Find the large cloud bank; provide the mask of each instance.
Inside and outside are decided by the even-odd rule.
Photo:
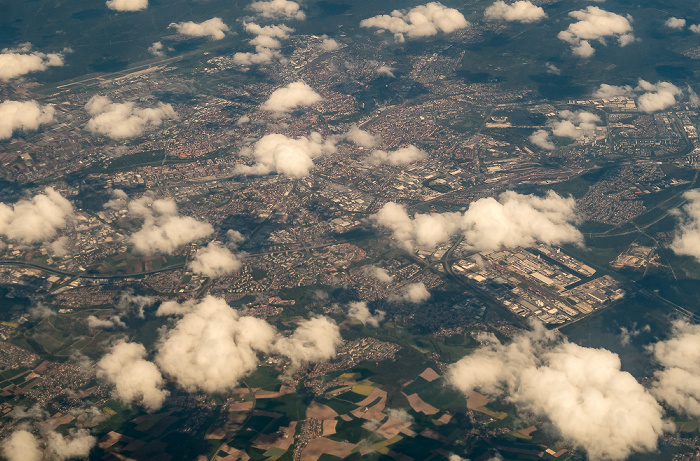
[[[16,430],[8,437],[3,441],[1,446],[3,456],[9,461],[40,461],[43,455],[39,447],[38,440],[29,432],[25,430]]]
[[[144,254],[172,254],[179,246],[199,240],[212,234],[215,230],[209,223],[187,216],[180,216],[175,201],[166,199],[155,199],[150,193],[128,203],[129,216],[143,220],[143,224],[140,230],[132,234],[130,240],[137,252]]]
[[[462,13],[455,9],[447,7],[438,2],[431,2],[424,5],[420,5],[408,10],[393,10],[390,15],[380,15],[365,19],[360,22],[361,27],[387,30],[393,33],[398,41],[403,41],[406,34],[409,38],[433,36],[441,32],[446,33],[451,33],[470,26]]]
[[[106,5],[108,8],[116,11],[129,12],[145,10],[148,6],[148,0],[107,0]]]
[[[660,341],[650,346],[656,361],[662,366],[661,370],[655,372],[651,392],[661,401],[665,402],[679,412],[694,417],[700,417],[700,325],[692,325],[682,321],[675,321],[671,337],[664,341]]]
[[[236,64],[245,67],[255,65],[268,64],[276,60],[283,60],[282,56],[279,50],[281,44],[280,40],[289,38],[289,34],[295,30],[285,25],[275,25],[261,26],[255,23],[245,23],[244,26],[247,32],[257,36],[248,42],[255,47],[255,52],[238,52],[234,54],[233,59]]]
[[[32,72],[44,71],[49,67],[60,66],[64,66],[64,55],[60,53],[50,53],[48,54],[31,50],[31,44],[27,43],[16,49],[3,49],[0,55],[0,80],[5,82]]]
[[[532,246],[537,243],[557,244],[570,243],[581,244],[584,238],[574,225],[577,220],[574,198],[564,198],[551,191],[544,198],[507,191],[496,198],[484,198],[472,203],[465,213],[442,213],[416,214],[412,219],[404,207],[392,202],[385,204],[371,219],[378,225],[392,230],[394,238],[408,248],[413,248],[417,245],[424,247],[434,247],[445,242],[458,233],[462,233],[469,246],[477,251],[494,250],[505,247]]]
[[[256,1],[251,4],[251,8],[262,17],[272,19],[290,19],[303,20],[306,18],[306,14],[300,9],[299,3],[289,0],[269,0],[267,1]]]
[[[256,162],[253,166],[241,165],[237,166],[237,173],[246,175],[262,175],[274,172],[286,175],[293,178],[299,178],[307,176],[314,165],[313,159],[323,154],[336,152],[335,143],[331,140],[324,140],[320,133],[312,132],[309,137],[291,138],[281,134],[269,134],[264,136],[259,140],[245,153],[250,155]]]
[[[512,22],[531,23],[536,22],[547,17],[543,9],[526,0],[519,0],[511,4],[507,4],[504,0],[500,0],[487,7],[484,13],[485,17],[489,19],[500,19]]]
[[[688,202],[675,212],[679,220],[675,236],[670,245],[671,248],[676,254],[681,255],[691,256],[700,262],[700,189],[693,189],[684,193],[684,197]]]
[[[278,89],[273,92],[268,99],[261,107],[261,109],[273,112],[280,113],[288,112],[296,108],[310,106],[323,100],[323,98],[305,82],[300,80],[289,84],[284,87]]]
[[[426,152],[413,145],[408,146],[391,151],[377,150],[373,151],[371,155],[365,158],[364,161],[373,165],[386,164],[397,166],[409,164],[419,160],[423,159],[427,156]]]
[[[242,265],[240,258],[222,245],[215,242],[210,242],[207,246],[198,250],[193,259],[188,266],[194,273],[206,276],[212,278],[228,276],[239,270]]]
[[[590,41],[597,41],[604,45],[607,38],[615,38],[620,46],[626,46],[635,40],[631,23],[631,17],[626,17],[607,11],[595,6],[589,6],[585,9],[570,12],[569,16],[579,20],[573,23],[565,30],[558,34],[559,39],[570,44],[575,55],[586,58],[592,56],[595,51]]]
[[[0,235],[25,244],[47,241],[56,236],[58,230],[65,228],[69,220],[73,219],[74,209],[72,204],[59,193],[52,188],[48,187],[42,192],[29,199],[23,199],[12,205],[0,204]]]
[[[214,17],[210,19],[199,23],[191,21],[176,23],[172,23],[167,27],[176,29],[177,32],[181,34],[193,37],[208,37],[213,40],[220,40],[224,38],[226,34],[230,29],[220,17]]]
[[[161,373],[153,363],[146,360],[146,350],[141,344],[135,343],[120,342],[112,347],[109,353],[104,356],[97,364],[98,375],[114,385],[114,393],[120,399],[126,402],[138,402],[150,411],[160,408],[168,394],[163,388],[164,382]]]
[[[35,101],[14,101],[8,100],[0,103],[0,140],[10,138],[13,134],[13,132],[22,130],[24,131],[37,130],[40,125],[47,124],[53,121],[55,112],[54,106],[46,105],[42,106]]]
[[[108,97],[96,95],[89,100],[85,107],[91,118],[85,127],[89,131],[102,134],[114,139],[132,138],[141,135],[147,128],[161,125],[164,120],[176,119],[177,115],[173,108],[170,104],[159,103],[155,108],[139,108],[133,102],[119,103],[112,102]]]
[[[594,94],[595,97],[604,99],[621,96],[632,97],[637,96],[637,106],[640,111],[647,112],[654,112],[664,110],[677,104],[677,98],[683,94],[683,90],[669,82],[660,81],[656,83],[651,83],[640,78],[637,86],[633,88],[631,85],[618,86],[606,84],[601,84],[598,90]]]
[[[569,342],[557,333],[546,330],[542,325],[535,325],[533,330],[516,336],[510,344],[501,344],[495,336],[486,333],[481,337],[482,345],[472,354],[451,365],[446,377],[453,386],[466,393],[476,390],[492,395],[504,395],[521,410],[528,412],[539,418],[546,418],[563,437],[585,451],[590,459],[607,460],[623,460],[634,452],[646,452],[655,450],[658,439],[668,427],[663,418],[663,410],[653,397],[629,373],[621,371],[620,357],[604,349],[585,348]]]

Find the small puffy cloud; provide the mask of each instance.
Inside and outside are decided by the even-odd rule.
[[[281,337],[277,339],[274,349],[277,353],[291,360],[294,367],[304,363],[324,362],[335,357],[338,346],[342,344],[342,338],[338,327],[334,321],[326,317],[314,317],[299,323],[295,331],[289,337]]]
[[[60,434],[52,431],[48,436],[46,447],[46,453],[49,459],[61,461],[78,458],[87,458],[97,441],[95,437],[91,435],[87,429],[74,429],[69,431],[68,437],[64,437]]]
[[[515,336],[510,344],[501,344],[493,334],[483,334],[480,339],[483,343],[476,351],[450,366],[446,379],[454,387],[465,393],[476,390],[492,395],[503,395],[520,410],[548,420],[556,431],[566,440],[585,451],[590,459],[611,460],[624,460],[633,453],[655,451],[659,437],[670,427],[663,419],[663,410],[651,395],[629,373],[621,371],[620,357],[607,350],[582,347],[569,342],[557,332],[549,331],[539,323],[533,329]]]
[[[282,46],[280,40],[289,38],[289,34],[295,30],[284,25],[274,25],[262,26],[252,23],[244,23],[245,31],[256,36],[248,42],[255,47],[255,52],[238,52],[234,54],[233,59],[234,63],[240,66],[247,67],[253,65],[257,65],[268,64],[276,60],[282,61],[283,59],[281,54],[278,49]]]
[[[224,38],[226,34],[230,29],[219,17],[215,17],[208,20],[198,23],[191,21],[176,23],[172,23],[167,27],[176,29],[177,32],[184,35],[195,37],[208,37],[213,40],[220,40]]]
[[[686,20],[681,18],[671,17],[664,23],[666,27],[673,29],[682,29],[684,28],[686,24]]]
[[[406,165],[425,158],[428,154],[426,152],[413,145],[408,146],[391,151],[377,150],[373,151],[372,154],[364,159],[365,162],[375,165],[384,164],[388,164],[396,166],[402,165]]]
[[[116,315],[103,318],[104,317],[97,317],[94,315],[89,315],[86,319],[88,327],[92,329],[104,329],[109,330],[118,328],[125,329],[128,327],[123,321],[120,316]]]
[[[199,249],[188,266],[194,273],[206,276],[211,278],[224,277],[232,274],[241,268],[242,263],[238,256],[233,254],[229,249],[216,242],[210,242],[206,247]]]
[[[334,39],[326,37],[324,37],[320,45],[322,50],[327,52],[334,51],[340,49],[340,44]]]
[[[636,91],[643,92],[637,99],[637,106],[640,111],[645,112],[654,112],[664,110],[675,105],[677,101],[676,97],[680,96],[683,92],[682,90],[671,83],[667,82],[658,82],[654,84],[641,79],[640,80]]]
[[[386,269],[376,266],[370,266],[365,269],[365,273],[375,278],[379,281],[385,283],[390,283],[393,281],[393,277],[390,275]]]
[[[1,447],[3,456],[9,461],[41,461],[43,456],[42,452],[39,447],[39,442],[31,433],[25,430],[15,430],[12,434],[3,441]]]
[[[546,63],[546,71],[548,74],[559,75],[561,74],[561,70],[555,65],[552,63],[547,62],[549,63]]]
[[[48,244],[47,248],[51,255],[57,257],[64,257],[69,255],[70,253],[68,246],[70,242],[68,236],[63,236]]]
[[[122,315],[134,315],[139,318],[143,319],[145,317],[144,313],[144,309],[154,304],[156,300],[155,298],[148,296],[134,295],[132,290],[127,290],[122,293],[116,307],[118,312]]]
[[[618,86],[606,84],[601,84],[598,90],[594,91],[594,97],[602,99],[607,99],[615,97],[632,97],[634,94],[634,90],[631,86],[627,85],[623,86]]]
[[[692,417],[700,417],[700,326],[690,324],[684,321],[676,321],[673,325],[672,335],[667,339],[650,345],[649,349],[653,354],[655,360],[662,368],[655,372],[651,392],[659,399],[672,407],[679,412]]]
[[[156,312],[155,316],[182,316],[188,313],[193,311],[198,304],[198,300],[194,299],[190,299],[181,303],[177,301],[172,300],[163,302],[159,307]]]
[[[274,172],[286,175],[293,178],[299,178],[307,176],[314,165],[313,159],[325,153],[335,152],[335,145],[333,140],[324,140],[319,133],[313,132],[309,137],[291,138],[281,134],[269,134],[264,136],[254,144],[250,150],[251,157],[257,162],[253,166],[239,165],[236,170],[239,174],[250,175],[262,175]]]
[[[407,410],[401,409],[394,409],[390,408],[384,412],[389,416],[389,419],[399,422],[413,422],[415,418],[406,411]]]
[[[31,44],[26,43],[15,49],[3,49],[0,55],[0,80],[6,82],[12,79],[17,78],[32,72],[44,71],[49,67],[60,66],[64,66],[64,55],[61,53],[50,53],[48,54],[31,50]]]
[[[171,105],[160,103],[154,108],[141,108],[136,106],[134,102],[118,103],[113,102],[107,97],[96,95],[89,100],[85,107],[91,117],[86,126],[88,131],[105,135],[113,139],[119,139],[132,138],[140,135],[150,127],[160,126],[164,120],[172,120],[178,117]]]
[[[106,5],[109,9],[117,11],[128,12],[138,11],[145,10],[148,6],[148,0],[107,0]]]
[[[417,304],[423,303],[428,300],[431,296],[425,285],[421,281],[416,283],[408,284],[404,286],[398,296],[393,296],[390,300],[401,300],[412,303]]]
[[[124,402],[140,403],[150,411],[159,410],[168,394],[168,392],[162,389],[164,382],[161,373],[153,362],[145,360],[147,350],[140,344],[136,343],[118,342],[97,364],[97,370],[98,376],[110,382],[115,388],[115,395]]]
[[[150,53],[154,56],[158,57],[162,57],[166,55],[165,54],[164,50],[165,48],[161,41],[157,41],[159,42],[154,42],[148,49],[149,53]]]
[[[33,100],[27,101],[14,101],[8,100],[0,103],[0,140],[12,137],[13,133],[17,131],[35,131],[42,125],[52,122],[54,119],[55,110],[53,106],[47,105],[42,106],[37,102]]]
[[[557,35],[559,39],[570,44],[575,55],[586,58],[592,56],[595,51],[590,42],[595,40],[604,45],[607,38],[615,38],[620,46],[626,46],[635,40],[631,23],[631,17],[626,17],[607,11],[595,6],[589,6],[585,9],[571,12],[568,14],[579,21],[571,24],[568,28]]]
[[[681,255],[691,256],[700,262],[700,189],[693,189],[684,193],[686,203],[678,210],[675,213],[679,221],[674,238],[669,246],[676,254]]]
[[[278,89],[273,92],[265,103],[261,107],[261,109],[277,113],[285,113],[296,108],[310,106],[324,100],[321,96],[306,83],[300,80],[296,82],[291,83],[284,87]]]
[[[554,144],[551,140],[548,132],[542,129],[538,129],[531,134],[528,140],[533,144],[543,149],[548,150],[554,150],[556,146]]]
[[[574,225],[578,220],[575,210],[575,202],[573,198],[562,198],[551,190],[543,197],[519,194],[508,190],[495,199],[490,197],[477,200],[463,213],[444,213],[416,214],[412,219],[404,207],[392,202],[385,204],[371,219],[378,225],[392,230],[394,238],[407,248],[411,249],[416,245],[433,248],[447,241],[459,232],[463,234],[467,244],[474,250],[481,251],[521,246],[529,248],[538,242],[553,245],[567,243],[582,244],[583,236]]]
[[[381,321],[385,320],[386,313],[381,310],[377,310],[373,316],[365,302],[352,302],[349,304],[348,319],[360,322],[364,325],[367,325],[373,327],[378,328]]]
[[[300,9],[300,5],[296,2],[289,0],[270,0],[266,1],[256,1],[251,4],[251,8],[264,18],[277,19],[290,19],[303,20],[306,18],[306,14]]]
[[[690,25],[689,28],[693,33],[700,33],[700,25],[694,24],[692,25]]]
[[[584,111],[578,111],[574,112],[567,110],[559,111],[560,120],[549,123],[555,136],[577,139],[584,137],[592,137],[595,133],[596,124],[601,122],[600,117],[592,113]]]
[[[147,194],[130,202],[128,206],[130,216],[144,220],[140,230],[131,235],[130,240],[137,252],[144,254],[171,254],[179,247],[184,244],[191,243],[211,235],[215,231],[209,223],[187,216],[179,216],[177,206],[173,200],[163,199],[156,200],[152,195]]]
[[[507,4],[504,0],[499,0],[487,7],[484,14],[487,19],[497,19],[512,22],[531,23],[536,22],[547,17],[543,9],[526,0],[519,0],[511,4]]]
[[[277,332],[264,320],[251,317],[241,317],[223,299],[207,296],[200,302],[190,306],[190,310],[169,330],[162,335],[157,346],[156,362],[164,373],[174,378],[180,386],[189,391],[200,389],[206,392],[221,392],[235,387],[241,378],[256,368],[258,363],[257,353],[270,351]]]
[[[470,26],[462,13],[455,9],[447,7],[438,2],[431,2],[424,5],[420,5],[408,10],[393,10],[390,15],[380,15],[365,19],[360,22],[361,27],[387,30],[394,34],[397,41],[403,41],[405,34],[411,38],[433,36],[441,32],[446,33],[451,33]]]
[[[0,204],[0,235],[25,244],[49,241],[55,237],[59,229],[65,228],[69,220],[73,219],[74,209],[71,203],[52,188],[48,187],[42,192],[29,199],[23,199],[12,205]]]
[[[346,140],[358,146],[366,148],[372,148],[378,143],[380,136],[372,134],[367,131],[363,130],[356,125],[353,125],[348,132],[342,135],[340,139]]]
[[[391,67],[384,65],[377,67],[376,72],[377,74],[387,76],[392,78],[396,78],[393,72],[395,69]]]
[[[226,237],[229,246],[237,247],[248,239],[244,236],[241,232],[231,229],[226,232]]]
[[[43,303],[39,302],[35,307],[28,309],[28,312],[33,319],[41,319],[50,317],[56,315],[56,312],[51,309]]]

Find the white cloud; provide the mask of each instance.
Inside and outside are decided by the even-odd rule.
[[[189,36],[196,37],[208,37],[213,40],[220,40],[224,38],[226,34],[230,29],[219,17],[215,17],[197,24],[192,21],[177,23],[172,23],[167,27],[176,29],[178,33]]]
[[[241,268],[242,263],[238,256],[233,254],[229,249],[216,242],[210,242],[207,246],[198,250],[193,260],[187,265],[195,274],[199,274],[211,278],[224,277],[232,274]]]
[[[675,211],[675,213],[679,221],[674,238],[669,247],[677,254],[682,255],[691,256],[700,262],[700,189],[694,189],[685,192],[684,195],[686,202],[680,209]]]
[[[341,47],[339,43],[334,39],[326,37],[324,37],[322,42],[321,43],[321,49],[328,52],[337,50]]]
[[[403,286],[399,295],[390,296],[389,300],[396,301],[401,300],[416,304],[422,303],[428,300],[431,296],[423,282],[418,282]]]
[[[450,383],[462,392],[468,393],[475,389],[493,395],[504,395],[522,411],[531,413],[538,418],[546,418],[565,439],[586,451],[590,459],[623,460],[634,452],[648,452],[656,449],[658,439],[670,425],[663,420],[663,410],[649,393],[628,373],[622,371],[619,356],[604,349],[585,348],[569,342],[559,334],[536,324],[532,330],[515,336],[511,344],[503,345],[493,334],[483,334],[481,346],[472,354],[463,358],[451,366],[446,377]]]
[[[277,353],[291,360],[294,367],[304,363],[323,362],[335,357],[337,348],[342,342],[339,329],[334,321],[326,317],[314,317],[299,323],[295,331],[290,336],[277,338],[274,349]]]
[[[372,134],[367,131],[363,130],[356,125],[353,125],[346,134],[342,135],[340,138],[351,142],[358,146],[366,148],[373,148],[378,142],[381,136]]]
[[[393,33],[398,42],[403,40],[405,34],[412,38],[436,35],[440,32],[449,33],[468,27],[469,23],[458,10],[446,7],[438,2],[431,2],[424,5],[420,5],[408,10],[393,10],[390,15],[379,15],[360,21],[360,27],[370,28],[385,29]]]
[[[48,54],[31,50],[31,44],[26,43],[15,49],[3,49],[0,55],[0,80],[7,82],[12,79],[25,75],[32,72],[44,71],[49,67],[60,66],[64,66],[64,55],[61,53],[50,53]]]
[[[172,200],[166,199],[155,199],[150,193],[139,198],[130,202],[128,208],[131,217],[142,219],[143,224],[140,230],[131,235],[130,240],[137,252],[144,254],[171,254],[182,245],[194,242],[210,235],[215,231],[209,223],[187,216],[179,216],[176,203]]]
[[[69,255],[70,253],[68,246],[70,242],[68,236],[62,236],[47,245],[47,249],[53,257],[64,257]]]
[[[59,229],[65,228],[69,220],[74,218],[74,209],[71,203],[52,188],[48,187],[42,192],[29,199],[23,199],[12,205],[0,204],[0,235],[25,244],[49,241],[55,237]]]
[[[663,24],[668,27],[674,29],[682,29],[684,28],[686,24],[686,20],[681,18],[671,17]]]
[[[116,307],[120,315],[134,315],[139,318],[143,319],[145,317],[144,312],[145,308],[154,304],[156,300],[155,298],[148,296],[134,295],[132,290],[127,290],[122,293]]]
[[[391,151],[377,150],[373,151],[372,154],[364,159],[365,162],[375,165],[383,164],[384,163],[396,166],[401,165],[406,165],[425,158],[428,154],[426,152],[413,145],[408,146]]]
[[[645,112],[654,112],[664,110],[677,104],[676,97],[681,95],[683,91],[671,83],[667,82],[658,82],[654,84],[641,79],[636,90],[643,93],[637,98],[637,106],[640,111]]]
[[[78,458],[87,458],[91,450],[96,444],[96,438],[91,435],[87,429],[73,429],[69,431],[68,436],[64,438],[61,434],[52,431],[47,437],[46,453],[49,459],[61,461]]]
[[[256,368],[258,362],[257,353],[270,351],[276,334],[275,329],[263,320],[251,317],[242,317],[222,299],[207,296],[197,304],[191,305],[191,309],[169,330],[162,335],[157,346],[156,362],[164,373],[176,379],[179,385],[190,392],[200,389],[206,392],[221,392],[235,387],[241,378]]]
[[[689,28],[693,33],[700,33],[700,25],[696,24],[692,24],[694,25],[690,25]]]
[[[655,372],[651,391],[659,400],[663,401],[679,412],[692,417],[700,417],[700,325],[692,325],[684,321],[676,321],[673,325],[672,335],[666,340],[657,342],[649,347],[655,359],[662,368]]]
[[[271,0],[267,1],[256,1],[251,4],[251,8],[264,18],[277,19],[277,18],[303,20],[306,18],[306,14],[300,9],[300,5],[296,2],[289,0]]]
[[[395,76],[393,72],[395,69],[391,67],[384,65],[380,66],[376,69],[377,74],[382,75],[389,76],[387,77],[395,78]]]
[[[547,62],[549,63],[546,63],[546,72],[550,74],[556,75],[560,75],[561,71],[557,66],[552,63]]]
[[[15,430],[12,434],[3,441],[1,446],[3,456],[9,461],[41,461],[43,456],[39,446],[38,440],[29,432],[25,430]]]
[[[607,99],[615,97],[632,97],[634,94],[634,90],[631,86],[627,85],[623,86],[618,86],[606,84],[601,84],[598,90],[594,93],[594,97],[602,99]]]
[[[314,165],[313,159],[323,154],[336,152],[333,140],[324,140],[319,133],[312,132],[309,137],[301,137],[297,139],[289,138],[281,134],[269,134],[258,140],[248,152],[257,163],[251,166],[239,165],[236,170],[239,174],[250,175],[262,175],[274,172],[286,175],[293,178],[299,178],[307,176]]]
[[[147,350],[140,344],[136,343],[118,342],[97,364],[97,371],[98,375],[112,384],[115,388],[115,395],[120,399],[126,402],[140,403],[150,411],[159,409],[169,393],[162,389],[164,382],[160,372],[154,363],[145,360]]]
[[[198,304],[198,300],[193,298],[186,300],[181,303],[177,301],[173,300],[163,302],[159,307],[156,312],[156,316],[180,316],[184,315],[193,311]]]
[[[600,117],[592,113],[584,111],[578,111],[574,112],[567,110],[558,112],[561,120],[549,123],[555,136],[577,139],[585,137],[593,137],[595,133],[596,124],[602,121]]]
[[[46,105],[42,106],[37,102],[33,100],[27,101],[16,101],[6,100],[0,104],[0,140],[10,138],[15,131],[33,131],[38,129],[42,125],[50,123],[54,120],[55,108],[51,105]]]
[[[99,133],[114,139],[132,138],[141,135],[147,128],[161,125],[164,120],[172,120],[178,117],[171,105],[160,103],[154,108],[141,108],[136,106],[134,102],[118,103],[113,102],[108,98],[103,96],[95,95],[88,102],[85,107],[91,117],[86,126],[87,130],[95,133]]]
[[[252,22],[243,24],[248,33],[256,35],[257,36],[248,42],[255,47],[256,52],[239,52],[234,54],[233,59],[235,64],[246,67],[253,65],[268,64],[276,60],[283,61],[282,55],[278,50],[281,46],[280,40],[289,38],[289,34],[295,30],[285,25],[275,25],[261,26]]]
[[[50,317],[56,315],[56,312],[51,309],[43,303],[39,302],[36,306],[29,309],[28,308],[28,312],[33,319],[41,319]]]
[[[375,278],[379,281],[385,283],[390,283],[393,281],[393,277],[390,275],[386,269],[376,266],[370,266],[365,269],[365,273]]]
[[[536,22],[547,17],[543,9],[526,0],[519,0],[509,4],[502,0],[498,0],[488,7],[485,11],[485,17],[489,19],[500,19],[512,22],[531,23]]]
[[[578,221],[575,211],[575,202],[573,198],[563,198],[551,191],[544,197],[518,194],[508,190],[497,198],[483,198],[472,203],[465,213],[443,213],[417,214],[411,219],[404,207],[392,202],[387,203],[371,218],[377,225],[391,229],[395,238],[407,248],[412,248],[416,245],[433,248],[447,241],[459,232],[463,233],[467,244],[476,251],[494,250],[506,247],[530,247],[538,242],[555,245],[566,243],[582,244],[583,237],[573,224]]]
[[[548,150],[554,150],[556,146],[554,144],[550,139],[549,133],[545,130],[539,129],[530,134],[529,141],[533,144],[543,149]]]
[[[349,304],[348,319],[360,322],[364,325],[367,325],[373,327],[378,328],[380,323],[385,319],[386,313],[381,310],[377,310],[373,316],[365,302],[352,302]]]
[[[148,0],[106,0],[106,6],[110,9],[118,11],[124,11],[129,12],[145,10],[148,6]]]
[[[161,41],[157,41],[159,42],[154,42],[148,49],[149,53],[153,54],[152,55],[157,57],[161,57],[165,56],[164,48],[165,48]]]
[[[605,38],[615,38],[620,46],[625,46],[635,40],[631,23],[631,17],[626,17],[589,5],[586,9],[570,12],[569,15],[579,21],[571,24],[568,28],[557,35],[559,39],[571,45],[573,53],[581,57],[590,57],[596,52],[589,41],[596,41],[605,45]]]
[[[307,84],[301,80],[289,84],[286,86],[278,89],[273,92],[265,103],[261,107],[261,109],[278,113],[284,113],[296,108],[310,106],[324,100],[321,96]]]
[[[125,329],[128,327],[123,321],[119,315],[116,315],[104,318],[97,317],[94,315],[89,315],[86,319],[88,327],[92,329],[105,329],[109,330],[118,328]]]

